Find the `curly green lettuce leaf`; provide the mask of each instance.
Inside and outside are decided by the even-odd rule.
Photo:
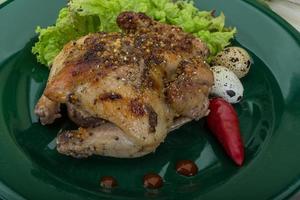
[[[176,25],[183,28],[184,31],[194,34],[197,37],[206,42],[213,56],[228,45],[236,32],[236,29],[227,28],[224,26],[225,22],[225,17],[222,13],[218,17],[214,17],[211,12],[205,11],[200,11],[194,6],[192,2],[182,0],[175,3],[170,0],[70,0],[67,8],[63,8],[60,12],[56,24],[45,29],[37,28],[37,33],[39,33],[39,39],[32,50],[37,57],[38,61],[46,65],[51,66],[53,60],[63,47],[67,43],[89,33],[99,31],[112,32],[121,31],[116,23],[116,19],[119,14],[124,11],[128,11],[143,12],[158,21],[169,24]]]
[[[68,8],[63,8],[59,13],[59,15],[55,25],[54,26],[50,26],[44,29],[37,27],[36,31],[39,35],[38,39],[31,51],[36,55],[38,62],[39,62],[50,67],[52,63],[57,54],[60,52],[64,45],[70,41],[78,38],[91,32],[94,32],[98,30],[96,27],[99,26],[99,22],[98,18],[93,17],[93,16],[81,17],[75,13],[71,12]]]
[[[236,32],[236,29],[232,29],[231,31],[225,32],[211,32],[203,30],[196,33],[195,35],[202,39],[208,46],[212,55],[216,55],[217,53],[221,51],[227,46],[230,44],[230,41],[233,36]]]

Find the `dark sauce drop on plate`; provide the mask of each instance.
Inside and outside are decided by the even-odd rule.
[[[103,188],[110,189],[116,187],[118,184],[115,178],[111,176],[105,176],[101,178],[100,182],[100,186]]]
[[[150,174],[146,174],[143,179],[143,183],[145,188],[152,189],[157,189],[163,186],[163,181],[162,177],[157,174],[153,173],[148,173]]]
[[[189,160],[181,160],[176,163],[176,172],[184,176],[195,176],[198,172],[198,168],[197,166],[193,161]]]

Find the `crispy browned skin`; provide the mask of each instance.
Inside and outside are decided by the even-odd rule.
[[[175,117],[186,117],[190,119],[198,119],[206,115],[208,110],[208,94],[213,82],[213,75],[203,60],[209,53],[205,44],[191,35],[183,32],[180,28],[159,23],[141,13],[125,12],[118,17],[117,22],[124,33],[96,33],[85,36],[76,41],[68,43],[55,60],[51,70],[53,71],[43,95],[50,101],[58,104],[63,103],[68,105],[70,118],[78,124],[85,127],[78,130],[64,133],[58,138],[58,150],[62,153],[78,157],[83,157],[95,154],[118,157],[137,157],[154,151],[165,138],[173,123]],[[114,137],[118,137],[118,140],[105,140],[108,134]],[[111,122],[104,126],[102,124],[103,120]],[[103,143],[104,139],[106,144],[103,152]],[[35,110],[38,114],[40,104]]]

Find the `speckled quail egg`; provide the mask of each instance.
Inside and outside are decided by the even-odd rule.
[[[227,47],[222,51],[218,53],[212,61],[212,66],[225,66],[236,74],[238,78],[241,78],[247,75],[250,69],[251,63],[251,58],[247,51],[245,49],[238,47]]]
[[[211,69],[214,75],[214,84],[211,91],[211,95],[221,97],[230,103],[236,103],[240,102],[243,96],[244,89],[242,84],[238,77],[232,71],[227,68],[223,66],[213,66],[215,67],[211,67]]]

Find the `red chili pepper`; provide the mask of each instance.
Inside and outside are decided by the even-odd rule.
[[[238,116],[232,105],[227,102],[221,98],[215,98],[210,100],[210,104],[209,109],[210,109],[210,113],[207,118],[207,123],[209,128],[219,141],[222,145],[226,152],[232,159],[237,165],[242,166],[244,159],[244,147],[240,132]]]

